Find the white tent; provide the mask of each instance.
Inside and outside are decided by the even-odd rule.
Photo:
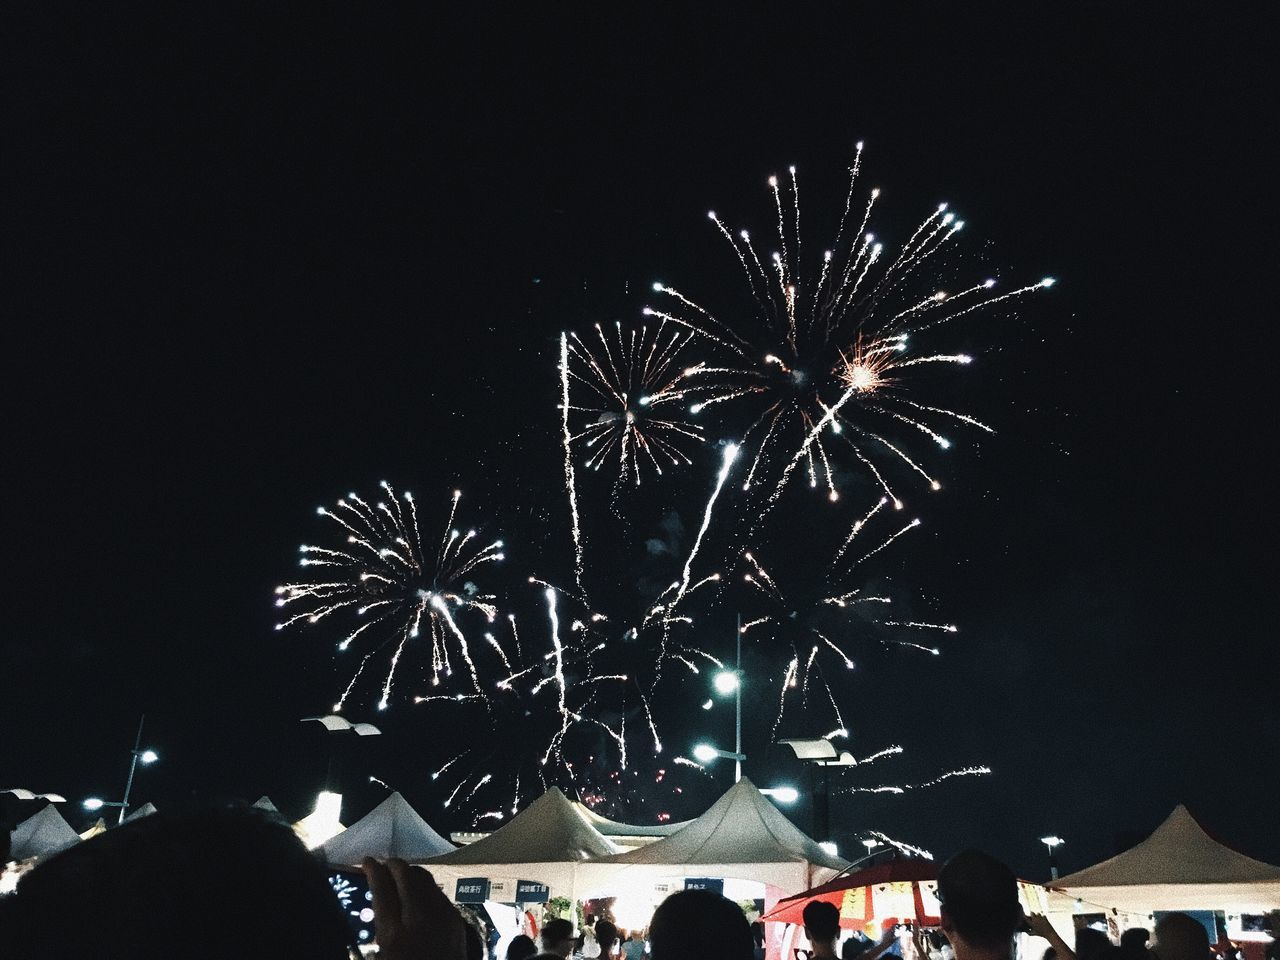
[[[439,835],[408,803],[399,792],[393,792],[367,815],[321,845],[320,849],[329,864],[336,867],[358,865],[366,855],[382,860],[391,857],[417,862],[454,850],[454,845]]]
[[[79,842],[80,837],[51,803],[18,825],[10,834],[10,860],[21,861],[39,857],[49,857]]]
[[[848,862],[831,855],[791,823],[747,778],[743,778],[699,817],[671,835],[646,846],[582,865],[578,889],[588,895],[652,889],[656,882],[681,877],[713,877],[757,881],[791,894],[822,883],[848,867]]]
[[[258,809],[275,814],[281,813],[267,795],[264,795],[251,805],[253,809]]]
[[[147,802],[136,809],[125,817],[123,821],[126,823],[135,821],[154,814],[158,812],[156,807],[152,802]]]
[[[624,850],[646,845],[674,833],[688,825],[691,821],[674,822],[652,825],[629,824],[611,820],[602,816],[581,803],[575,802],[573,805],[599,833]]]
[[[1050,883],[1052,887],[1089,902],[1106,905],[1127,913],[1147,914],[1155,910],[1222,910],[1238,913],[1260,913],[1280,908],[1280,868],[1245,856],[1212,839],[1183,805],[1179,805],[1147,840],[1122,854]]]
[[[583,860],[614,854],[618,849],[594,828],[557,787],[552,787],[505,825],[486,837],[449,853],[433,858],[425,863],[448,895],[454,896],[457,879],[478,877],[532,881],[550,886],[552,896],[575,897],[576,870]]]

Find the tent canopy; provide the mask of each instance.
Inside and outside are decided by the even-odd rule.
[[[1233,909],[1254,913],[1280,907],[1280,868],[1245,856],[1213,839],[1183,805],[1179,805],[1148,839],[1129,850],[1093,866],[1054,881],[1052,886],[1085,900],[1143,914],[1153,909]]]
[[[430,859],[426,864],[447,894],[453,896],[457,879],[472,877],[507,878],[547,884],[554,896],[576,897],[578,872],[587,858],[612,855],[618,849],[594,828],[557,787],[552,787],[503,826],[488,836],[455,851]]]
[[[51,803],[18,825],[10,834],[10,860],[20,861],[38,857],[48,857],[70,847],[79,842],[80,837]]]
[[[280,812],[267,795],[264,795],[252,804],[252,808],[259,809],[269,812],[278,814]]]
[[[453,865],[477,865],[580,861],[613,854],[617,849],[590,824],[559,788],[553,786],[506,824],[488,836],[454,851],[431,859],[430,864]]]
[[[152,802],[147,802],[140,806],[130,813],[124,818],[123,822],[132,822],[154,814],[158,812],[156,807]]]
[[[366,856],[382,859],[393,857],[416,863],[454,850],[454,846],[432,829],[398,792],[393,792],[367,815],[320,846],[328,863],[334,866],[358,865]]]
[[[671,835],[646,846],[613,856],[601,858],[583,868],[587,887],[594,890],[610,886],[643,884],[662,877],[698,874],[757,881],[790,890],[799,890],[847,868],[849,863],[828,853],[794,825],[745,777],[718,799],[705,813]]]
[[[773,922],[802,923],[802,911],[808,903],[819,900],[831,903],[840,909],[845,899],[845,892],[857,888],[873,888],[884,885],[937,880],[938,865],[934,861],[905,859],[892,861],[844,875],[819,886],[779,901],[776,907],[763,916],[764,920]],[[842,917],[842,926],[854,927],[851,918]]]
[[[688,825],[691,821],[676,822],[652,825],[627,824],[605,818],[583,804],[575,802],[573,805],[599,833],[606,837],[654,837],[659,838],[669,836]]]

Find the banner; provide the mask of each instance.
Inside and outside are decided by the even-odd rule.
[[[517,882],[515,902],[522,904],[545,903],[550,900],[549,887],[545,884],[532,881],[521,880]]]
[[[487,878],[459,878],[456,887],[455,902],[473,904],[482,903],[489,898],[489,882]]]
[[[686,877],[684,883],[684,890],[709,890],[723,896],[724,884],[723,878],[710,878]]]

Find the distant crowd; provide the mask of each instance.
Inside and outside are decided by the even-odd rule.
[[[0,958],[7,960],[126,960],[260,958],[275,960],[348,960],[361,954],[322,864],[279,818],[255,809],[230,809],[189,816],[154,815],[102,834],[48,860],[23,877],[15,894],[0,898]],[[762,924],[751,925],[739,905],[712,891],[686,889],[661,902],[645,931],[621,930],[605,917],[576,930],[568,919],[548,919],[533,937],[516,936],[502,957],[492,957],[495,937],[449,901],[427,871],[394,859],[383,863],[367,858],[362,867],[371,892],[379,957],[391,960],[516,960],[577,957],[596,960],[760,960],[764,949]],[[1067,945],[1044,917],[1023,915],[1013,872],[992,857],[971,849],[949,860],[937,876],[942,925],[937,929],[889,930],[878,943],[856,933],[841,940],[840,911],[830,903],[811,901],[802,913],[808,946],[781,960],[877,960],[892,952],[910,960],[1012,960],[1015,934],[1026,931],[1045,938],[1051,946],[1040,960],[1215,960],[1206,928],[1187,914],[1164,914],[1153,930],[1127,930],[1117,947],[1101,932],[1084,929]],[[1273,941],[1267,958],[1280,960]]]

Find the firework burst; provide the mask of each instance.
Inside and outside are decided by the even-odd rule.
[[[474,696],[485,696],[473,650],[474,639],[463,629],[463,618],[478,618],[490,626],[498,615],[494,595],[484,593],[472,578],[483,568],[504,558],[502,540],[484,541],[475,529],[461,530],[454,526],[462,493],[454,491],[439,543],[424,541],[420,531],[416,502],[409,492],[399,495],[383,480],[381,497],[371,502],[352,492],[331,508],[319,507],[316,512],[344,537],[340,546],[301,545],[299,562],[315,578],[277,586],[275,604],[289,615],[275,626],[278,631],[294,625],[310,627],[340,620],[356,621],[336,646],[345,652],[355,644],[369,647],[334,708],[343,708],[375,651],[391,649],[378,708],[387,708],[398,666],[407,647],[425,632],[429,639],[431,684],[436,687],[449,678],[461,661]],[[485,630],[482,643],[509,665],[507,654],[491,630]]]
[[[919,519],[891,524],[890,531],[868,542],[865,532],[889,504],[888,498],[882,498],[853,525],[824,576],[783,589],[755,552],[744,552],[742,581],[762,608],[739,627],[741,634],[768,646],[787,661],[778,695],[778,707],[771,734],[774,740],[789,705],[797,696],[808,717],[812,719],[811,694],[829,708],[829,717],[839,730],[846,726],[833,685],[834,678],[855,670],[854,645],[870,641],[938,656],[941,648],[915,638],[957,631],[954,625],[892,616],[892,597],[849,585],[854,572],[865,562],[920,525]]]
[[[839,498],[832,458],[837,450],[850,455],[874,478],[895,505],[901,504],[890,484],[886,462],[898,463],[935,490],[942,485],[897,433],[923,437],[941,449],[952,446],[942,430],[957,424],[991,433],[993,429],[969,415],[909,398],[910,374],[939,365],[969,365],[969,354],[918,349],[920,334],[995,305],[1051,286],[1051,277],[1005,293],[994,293],[996,282],[988,278],[951,293],[939,289],[935,267],[955,244],[964,224],[942,203],[919,225],[894,256],[867,229],[880,190],[873,188],[855,208],[862,144],[858,145],[835,240],[815,267],[802,258],[798,188],[794,166],[788,182],[769,178],[775,209],[777,251],[762,257],[746,229],[734,234],[713,211],[708,216],[731,247],[744,274],[753,305],[749,322],[730,324],[673,287],[656,282],[653,289],[664,297],[660,307],[645,307],[644,314],[687,329],[720,358],[686,367],[681,392],[691,398],[690,412],[695,415],[714,407],[750,404],[753,412],[742,442],[751,444],[751,462],[741,485],[748,490],[768,478],[775,498],[802,464],[812,487],[825,486],[829,499]]]
[[[585,341],[573,332],[567,335],[569,376],[578,387],[579,398],[568,409],[583,420],[569,441],[586,449],[585,467],[596,471],[608,462],[616,465],[616,486],[626,482],[639,486],[646,471],[661,475],[665,469],[690,465],[687,449],[703,440],[701,425],[688,422],[680,356],[695,334],[662,320],[658,324],[629,330],[617,323],[609,333],[599,323]]]

